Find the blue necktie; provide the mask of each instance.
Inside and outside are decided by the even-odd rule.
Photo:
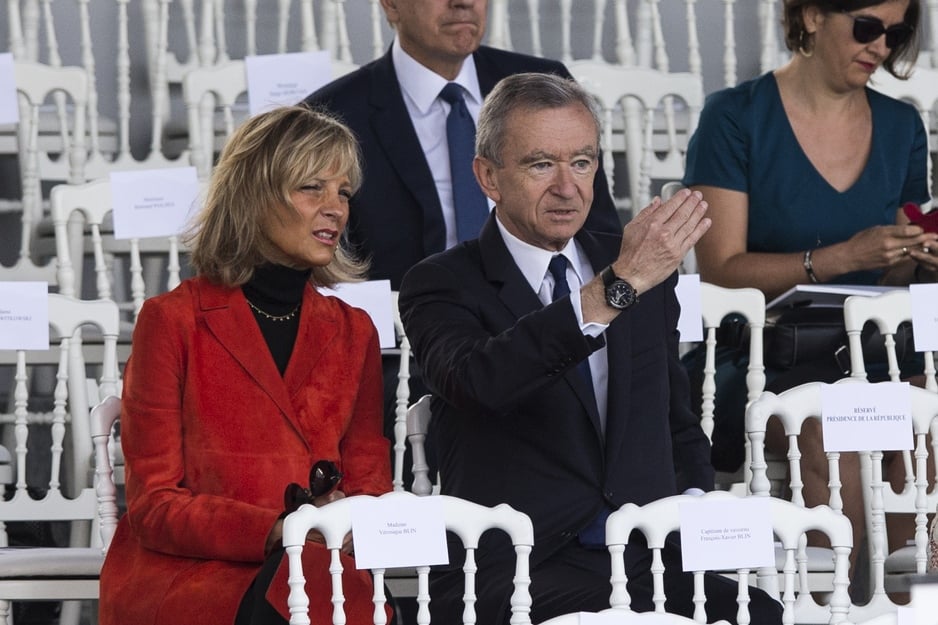
[[[440,97],[452,106],[446,120],[446,130],[450,162],[453,197],[456,219],[457,239],[461,241],[477,238],[482,226],[489,214],[487,201],[473,173],[472,164],[475,153],[475,125],[463,98],[462,88],[456,83],[448,83],[440,93]]]
[[[552,302],[570,294],[570,288],[567,280],[566,273],[568,265],[568,259],[563,254],[557,254],[550,259],[548,270],[554,280],[554,285],[552,295]],[[577,365],[577,369],[586,381],[591,395],[593,395],[593,390],[592,379],[588,359],[584,359]]]
[[[581,545],[588,549],[602,550],[606,548],[605,541],[605,522],[611,511],[607,503],[601,510],[599,514],[591,521],[589,525],[578,533],[578,539]],[[566,276],[568,261],[564,255],[554,255],[551,260],[548,269],[554,280],[552,299],[553,301],[570,294],[570,288]],[[594,395],[588,358],[577,364],[577,369],[585,379],[591,395]]]

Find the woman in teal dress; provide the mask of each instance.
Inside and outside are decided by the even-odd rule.
[[[938,271],[938,236],[909,223],[900,208],[906,201],[922,205],[931,199],[927,183],[927,137],[915,107],[873,91],[871,77],[879,67],[900,78],[908,75],[917,56],[920,0],[785,0],[783,20],[787,47],[794,52],[790,61],[776,71],[709,96],[688,149],[684,184],[703,192],[714,225],[695,247],[702,280],[726,287],[756,287],[763,291],[768,301],[798,284],[817,282],[905,285],[913,281],[934,281]],[[717,383],[713,460],[717,469],[734,470],[743,459],[745,363],[724,356]],[[802,436],[804,495],[808,506],[828,502],[827,469],[819,429],[815,436]],[[843,499],[857,538],[862,536],[863,511],[858,479],[845,478]],[[772,390],[780,390],[798,380],[788,372],[766,371]],[[788,449],[780,428],[768,433],[767,446],[777,451]],[[855,454],[843,455],[843,476],[859,476]],[[833,367],[819,365],[799,372],[806,379],[825,377]]]

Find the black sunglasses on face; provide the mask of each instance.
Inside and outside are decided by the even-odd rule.
[[[854,20],[853,29],[853,37],[858,43],[865,44],[872,42],[885,34],[886,38],[885,42],[888,49],[893,49],[909,40],[913,32],[912,27],[904,22],[886,28],[880,19],[866,16],[856,16],[845,13]]]

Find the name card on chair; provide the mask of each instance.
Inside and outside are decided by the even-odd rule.
[[[0,124],[14,124],[19,122],[19,111],[13,57],[11,53],[0,53]]]
[[[680,507],[682,562],[684,571],[697,571],[768,567],[775,566],[775,555],[769,503],[765,498],[754,497],[713,501],[695,500],[682,503]]]
[[[332,80],[332,70],[329,50],[323,51],[247,56],[245,62],[249,108],[249,114],[253,115],[282,106],[295,104],[311,93]]]
[[[938,310],[935,306],[935,302],[938,301],[938,284],[914,284],[909,286],[912,314],[914,345],[916,351],[938,351]]]
[[[910,390],[907,382],[884,382],[872,384],[864,382],[846,383],[822,387],[821,398],[824,449],[828,452],[906,450],[913,450],[913,438]]]
[[[199,183],[195,167],[174,167],[145,170],[111,172],[110,178],[113,212],[114,236],[118,239],[157,237],[179,234],[185,227],[190,215],[198,208]]]
[[[336,285],[335,289],[320,288],[320,292],[326,295],[335,296],[352,306],[360,308],[367,312],[378,331],[380,349],[387,349],[394,348],[396,343],[393,322],[392,300],[390,284],[389,280],[376,280],[356,283],[341,283]]]
[[[680,315],[678,321],[681,342],[698,342],[703,341],[702,299],[699,274],[679,274],[675,293],[680,305]]]
[[[27,282],[0,282],[0,350],[49,350],[49,307],[48,282]]]
[[[449,562],[446,542],[444,516],[441,502],[433,497],[416,497],[411,501],[403,502],[376,499],[352,501],[351,515],[356,568],[389,568],[444,564]]]

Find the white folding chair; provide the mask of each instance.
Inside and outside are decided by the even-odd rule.
[[[114,239],[111,218],[113,206],[109,179],[103,178],[77,185],[65,184],[54,187],[51,194],[51,208],[57,254],[59,289],[63,295],[80,297],[82,293],[80,278],[86,243],[75,244],[68,224],[79,214],[89,232],[88,246],[94,257],[95,291],[97,298],[116,300],[129,319],[124,333],[127,338],[146,297],[173,289],[180,283],[182,268],[181,261],[183,250],[177,235],[165,237],[132,238],[125,241]],[[124,275],[114,270],[114,259],[118,256],[126,260],[129,271],[130,294],[126,293],[123,281]],[[166,276],[160,276],[160,260],[166,258]]]
[[[905,579],[911,574],[924,574],[927,570],[929,536],[928,527],[928,515],[933,514],[938,506],[938,491],[928,477],[928,468],[938,467],[938,438],[934,434],[938,425],[938,394],[918,387],[910,387],[914,462],[906,467],[906,478],[901,492],[894,491],[883,472],[883,452],[879,450],[860,452],[864,502],[871,553],[872,597],[870,605],[882,606],[883,611],[896,607],[886,593],[905,591]],[[896,513],[915,514],[914,538],[911,544],[889,554],[886,515]],[[929,433],[933,433],[931,441],[926,440]]]
[[[528,516],[503,503],[491,508],[450,496],[438,495],[443,511],[446,529],[460,538],[466,550],[464,567],[465,579],[465,622],[475,622],[475,589],[476,553],[480,536],[489,529],[501,529],[510,536],[516,557],[513,594],[510,599],[513,624],[530,624],[531,597],[529,592],[530,576],[528,559],[533,543],[533,527]],[[290,592],[288,600],[291,625],[309,625],[308,609],[309,601],[305,591],[305,578],[302,565],[302,551],[309,529],[318,529],[323,535],[331,556],[333,624],[345,623],[341,582],[342,568],[339,552],[346,534],[352,529],[351,510],[353,502],[370,496],[358,496],[341,499],[320,508],[305,504],[285,519],[283,527],[283,544],[289,559],[289,578]],[[418,566],[417,625],[430,624],[429,605],[429,566]],[[386,622],[385,607],[387,599],[384,591],[385,569],[372,569],[375,590],[374,601],[374,624],[381,625]],[[381,498],[403,507],[417,495],[400,491],[384,494]]]
[[[625,154],[630,191],[627,206],[636,213],[649,203],[652,195],[652,180],[678,180],[683,177],[684,159],[688,140],[696,127],[704,96],[701,76],[687,72],[679,73],[630,66],[612,65],[603,62],[575,61],[568,66],[572,75],[586,90],[597,98],[602,110],[602,127],[601,146],[605,155],[604,167],[612,192],[615,186],[615,155]],[[660,114],[664,116],[663,126],[659,129],[655,126]],[[679,109],[682,116],[680,122],[676,119]]]
[[[697,622],[689,618],[674,614],[650,612],[634,612],[630,610],[614,609],[610,608],[597,613],[603,616],[603,623],[614,623],[618,625],[693,625]],[[581,613],[570,613],[544,621],[539,625],[581,625]],[[727,621],[721,620],[713,623],[713,625],[730,625]]]
[[[399,359],[397,382],[396,390],[394,436],[393,446],[394,452],[393,481],[393,489],[397,491],[404,491],[404,465],[409,423],[409,403],[410,389],[409,385],[410,373],[411,346],[404,330],[398,305],[399,292],[393,290],[392,297],[393,323],[396,337],[399,346],[396,354]]]
[[[848,340],[850,360],[850,377],[867,380],[867,373],[863,347],[862,332],[865,325],[872,321],[883,336],[890,381],[900,381],[900,371],[895,337],[900,325],[912,320],[911,296],[908,289],[898,289],[873,296],[849,296],[844,303],[844,317]],[[936,375],[934,352],[923,351],[925,383],[927,389],[938,393],[938,383]]]
[[[824,505],[808,509],[778,498],[770,497],[771,521],[776,540],[781,542],[784,557],[778,571],[784,578],[784,590],[780,598],[784,606],[783,621],[786,625],[814,623],[840,623],[845,621],[851,608],[847,589],[848,583],[849,554],[852,547],[851,528],[846,518]],[[653,557],[652,570],[656,592],[654,598],[655,612],[665,613],[664,568],[662,554],[667,534],[680,528],[680,508],[682,504],[701,501],[697,496],[679,495],[658,500],[642,506],[627,504],[611,514],[606,523],[606,542],[612,558],[612,592],[610,600],[612,608],[628,609],[631,601],[627,588],[627,579],[623,554],[633,530],[639,530],[645,536]],[[804,532],[817,529],[828,535],[833,546],[832,565],[834,573],[826,589],[831,594],[828,605],[820,605],[797,580],[799,574],[796,557]],[[736,570],[739,588],[737,621],[749,624],[749,590],[751,575],[749,569]],[[694,621],[706,623],[703,571],[695,572]],[[778,596],[777,577],[760,571],[759,585],[772,596]],[[735,495],[722,491],[714,491],[703,496],[705,500],[733,499]]]
[[[117,514],[110,462],[106,452],[110,426],[116,413],[113,400],[90,417],[85,393],[84,366],[80,359],[81,340],[80,327],[87,323],[103,324],[104,341],[108,347],[100,389],[109,396],[117,392],[116,344],[117,310],[112,301],[80,301],[54,294],[50,296],[50,325],[61,338],[58,345],[59,361],[51,421],[51,445],[48,452],[30,448],[28,438],[30,417],[27,372],[28,353],[23,350],[16,351],[16,382],[14,415],[16,482],[13,498],[0,500],[0,522],[71,522],[71,535],[68,547],[0,548],[0,623],[7,623],[10,601],[66,600],[62,620],[71,622],[76,616],[77,605],[68,601],[98,598],[98,579],[105,552],[116,524]],[[88,483],[92,454],[95,458],[97,486]],[[37,491],[45,494],[40,498],[33,498]],[[101,315],[107,322],[96,321]],[[71,439],[67,450],[64,442]]]

